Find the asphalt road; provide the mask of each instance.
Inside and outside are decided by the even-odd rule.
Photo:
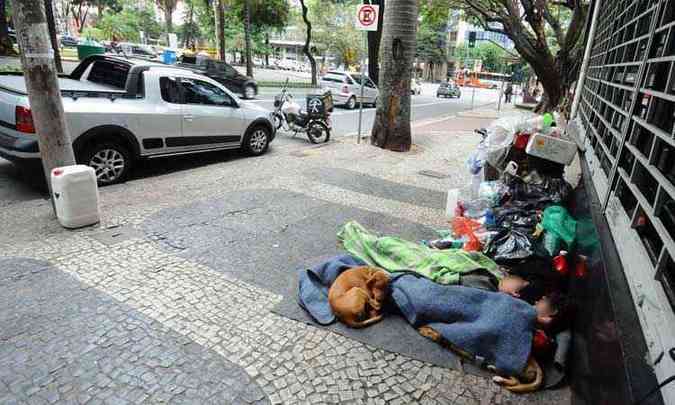
[[[455,99],[435,98],[436,84],[425,84],[420,95],[412,96],[413,107],[412,116],[412,121],[419,121],[437,118],[455,114],[472,108],[473,89],[464,89],[461,98]],[[332,115],[333,127],[333,136],[355,135],[358,130],[359,109],[351,110],[338,106]],[[499,94],[497,90],[476,89],[473,104],[475,108],[489,104],[498,102]],[[369,133],[373,125],[376,110],[371,107],[364,108],[362,125],[363,133]],[[273,109],[273,89],[265,89],[254,102],[259,104],[268,109]],[[305,90],[292,92],[299,103],[304,103]]]

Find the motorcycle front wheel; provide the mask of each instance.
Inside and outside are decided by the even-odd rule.
[[[330,131],[328,127],[323,123],[319,121],[314,121],[309,123],[307,131],[307,135],[311,143],[315,144],[328,142],[330,138]]]
[[[282,127],[283,123],[283,120],[280,114],[278,113],[273,113],[273,124],[276,130],[278,130]]]

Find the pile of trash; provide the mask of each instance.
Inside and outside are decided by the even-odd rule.
[[[575,254],[577,234],[577,223],[568,210],[572,202],[573,188],[563,177],[564,168],[572,163],[577,153],[577,144],[565,138],[563,128],[556,125],[556,117],[547,114],[527,120],[520,117],[508,117],[496,121],[487,130],[479,131],[484,137],[467,163],[471,180],[464,188],[449,190],[446,211],[451,220],[451,229],[438,231],[439,238],[423,242],[432,249],[462,249],[469,252],[480,252],[496,262],[505,273],[516,275],[542,286],[542,295],[560,294],[566,296],[572,279],[584,279],[588,274],[586,258]],[[565,334],[564,350],[569,349],[571,318],[560,328],[536,330],[533,351],[562,378],[567,353],[560,353],[559,334]]]
[[[577,241],[577,222],[569,212],[574,190],[563,177],[564,169],[576,156],[576,143],[565,139],[563,130],[551,114],[529,119],[517,117],[501,119],[481,133],[484,137],[468,161],[469,180],[464,188],[448,191],[447,211],[451,228],[437,231],[438,238],[418,242],[408,241],[395,236],[380,236],[353,221],[344,224],[338,232],[338,242],[348,254],[300,271],[298,302],[318,324],[327,325],[337,320],[328,298],[335,282],[345,291],[351,291],[358,277],[349,273],[344,282],[336,282],[349,269],[359,269],[365,280],[373,272],[384,271],[387,275],[394,311],[390,311],[379,302],[364,305],[352,299],[349,308],[367,321],[347,321],[362,327],[378,321],[386,315],[400,314],[423,335],[460,350],[462,354],[502,375],[515,376],[529,364],[540,363],[544,378],[539,378],[522,390],[532,390],[556,386],[564,379],[571,340],[572,314],[568,291],[573,280],[587,278],[586,258],[575,253]],[[368,283],[361,287],[371,302]]]

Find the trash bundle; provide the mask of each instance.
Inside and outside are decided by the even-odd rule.
[[[489,257],[493,258],[497,263],[501,263],[512,260],[526,259],[534,254],[534,249],[528,235],[516,230],[510,229],[504,229],[492,240],[485,250],[485,254]]]
[[[549,207],[544,211],[541,226],[546,232],[544,236],[544,247],[549,254],[553,257],[557,256],[564,245],[565,249],[569,250],[573,248],[575,243],[577,230],[577,222],[564,207],[556,205]]]

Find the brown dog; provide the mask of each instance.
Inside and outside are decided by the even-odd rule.
[[[543,380],[543,371],[533,356],[530,355],[524,372],[519,376],[506,378],[499,376],[493,377],[493,382],[514,393],[526,393],[533,392],[541,387]],[[435,330],[428,326],[424,326],[417,329],[420,334],[438,343],[455,352],[461,356],[470,359],[471,355],[459,349],[446,340]],[[490,366],[487,368],[494,372],[494,367]]]
[[[372,267],[363,266],[350,269],[341,273],[330,288],[328,298],[332,311],[340,321],[353,328],[360,328],[368,326],[381,320],[382,316],[380,312],[388,291],[389,276],[384,270]]]

